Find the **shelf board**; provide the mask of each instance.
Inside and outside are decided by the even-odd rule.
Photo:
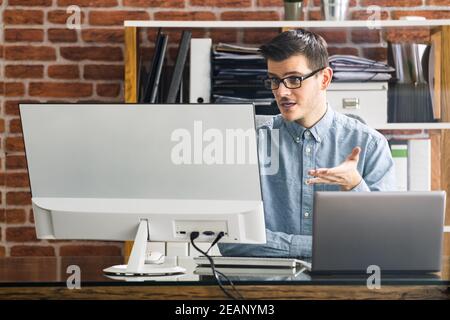
[[[450,123],[448,122],[443,122],[439,123],[390,123],[379,125],[378,125],[371,126],[378,130],[408,130],[429,129],[450,129]]]
[[[124,27],[161,27],[184,28],[310,28],[372,28],[395,27],[432,27],[450,25],[450,19],[431,19],[429,20],[356,20],[334,21],[179,21],[131,20],[124,21]]]

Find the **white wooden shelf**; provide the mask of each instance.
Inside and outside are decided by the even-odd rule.
[[[450,25],[450,19],[431,19],[429,20],[357,20],[335,21],[179,21],[131,20],[124,21],[124,27],[161,27],[184,28],[281,28],[285,27],[290,28],[366,28],[401,27],[432,27]]]
[[[448,122],[443,122],[439,123],[390,123],[379,125],[372,126],[376,129],[379,130],[408,130],[429,129],[450,129],[450,123]]]

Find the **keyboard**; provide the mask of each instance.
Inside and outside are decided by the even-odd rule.
[[[309,271],[311,271],[311,263],[303,260],[292,258],[283,258],[261,257],[239,257],[217,256],[212,256],[213,261],[216,267],[221,268],[265,268],[270,269],[287,268],[296,269],[300,268],[304,268]],[[203,256],[193,258],[195,263],[199,266],[209,266],[210,264],[209,260]]]

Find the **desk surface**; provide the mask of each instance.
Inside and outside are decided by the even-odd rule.
[[[125,278],[105,276],[101,270],[112,265],[122,263],[123,257],[56,257],[12,258],[0,258],[0,299],[221,299],[225,298],[211,276],[198,275],[194,273],[196,265],[190,257],[168,257],[168,263],[179,264],[187,269],[186,274],[173,276]],[[300,273],[293,275],[272,274],[238,275],[229,276],[245,298],[252,299],[389,299],[450,299],[450,278],[449,274],[450,256],[443,259],[443,272],[429,275],[381,275],[381,289],[368,289],[367,284],[368,275],[362,277],[337,275],[313,276],[307,273]],[[67,288],[67,281],[73,280],[69,267],[74,265],[80,268],[81,290]]]

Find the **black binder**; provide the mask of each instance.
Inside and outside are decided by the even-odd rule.
[[[182,77],[183,72],[187,56],[192,33],[189,31],[183,31],[182,38],[179,47],[177,55],[176,61],[169,88],[167,97],[165,103],[175,103],[180,88]]]

